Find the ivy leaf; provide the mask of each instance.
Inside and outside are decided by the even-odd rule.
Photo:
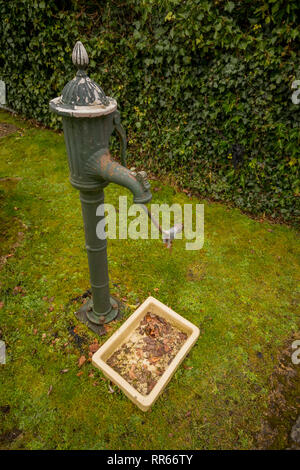
[[[235,7],[234,3],[232,1],[228,2],[225,6],[225,10],[229,12],[230,13],[232,12]]]

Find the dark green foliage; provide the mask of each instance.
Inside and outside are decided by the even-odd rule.
[[[0,45],[0,77],[8,84],[8,104],[21,113],[56,128],[61,124],[48,110],[48,99],[59,95],[66,82],[74,76],[74,69],[70,59],[72,47],[77,39],[81,39],[90,55],[89,74],[104,88],[105,92],[117,99],[128,134],[132,162],[154,172],[174,174],[179,184],[213,199],[231,201],[237,206],[254,214],[264,214],[295,223],[299,213],[299,138],[300,108],[291,102],[291,83],[300,78],[299,63],[299,29],[300,5],[298,0],[258,0],[228,1],[183,0],[47,1],[0,1],[1,33]],[[243,149],[235,160],[236,145]]]

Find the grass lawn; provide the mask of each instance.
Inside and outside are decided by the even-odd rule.
[[[0,139],[0,211],[2,268],[0,272],[1,292],[0,329],[7,346],[7,364],[0,367],[0,449],[246,449],[255,447],[255,437],[261,428],[262,418],[268,407],[271,374],[278,363],[278,353],[290,336],[299,330],[299,238],[295,230],[285,226],[251,219],[236,209],[205,201],[205,241],[202,251],[185,251],[185,240],[175,241],[172,253],[163,247],[161,240],[108,240],[109,267],[112,294],[124,299],[126,319],[134,309],[134,305],[152,295],[201,328],[200,339],[150,412],[143,413],[116,388],[111,386],[101,373],[87,361],[79,370],[78,361],[83,354],[88,358],[89,347],[95,336],[75,319],[73,312],[81,305],[80,301],[71,301],[89,288],[89,278],[79,197],[79,193],[69,185],[67,160],[63,135],[33,125],[0,111],[0,121],[16,125],[20,130]],[[191,198],[163,182],[152,181],[154,203],[200,203],[196,198]],[[131,194],[125,189],[112,184],[105,189],[106,201],[117,205],[119,195]],[[109,324],[106,336],[100,339],[101,344],[121,325],[120,321]],[[69,328],[76,325],[76,333],[83,339],[77,343]]]

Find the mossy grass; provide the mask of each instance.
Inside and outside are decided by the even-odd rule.
[[[0,140],[1,178],[20,178],[13,183],[1,181],[1,255],[9,253],[21,230],[25,233],[22,241],[11,253],[1,271],[1,334],[7,345],[7,364],[0,366],[0,407],[10,406],[9,412],[0,412],[0,436],[6,436],[14,429],[21,431],[15,439],[1,439],[0,447],[14,449],[246,449],[255,447],[255,439],[267,408],[271,374],[277,364],[277,357],[282,345],[299,327],[299,238],[296,231],[286,226],[251,219],[236,209],[191,198],[156,180],[153,202],[205,203],[205,241],[202,251],[185,251],[185,240],[175,241],[172,253],[163,247],[161,240],[108,240],[108,248],[111,291],[125,302],[125,319],[133,312],[134,305],[152,295],[201,328],[201,334],[197,343],[151,411],[144,414],[87,361],[79,370],[78,361],[83,354],[88,358],[89,345],[96,336],[76,321],[73,311],[81,304],[70,300],[79,296],[89,288],[89,278],[80,205],[78,192],[69,185],[67,161],[63,136],[50,130],[39,128],[1,111],[0,121],[14,123],[20,130]],[[127,190],[111,184],[105,189],[106,201],[116,205],[119,194],[131,196]],[[101,345],[123,320],[110,324],[106,337],[98,338]],[[74,325],[82,343],[75,342],[69,330]]]

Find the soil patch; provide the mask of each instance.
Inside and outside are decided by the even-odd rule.
[[[17,127],[11,124],[7,123],[1,123],[0,121],[0,138],[4,137],[8,135],[17,131],[18,129]]]
[[[15,177],[4,177],[0,179],[0,225],[1,229],[0,234],[0,270],[10,257],[14,256],[16,249],[20,246],[23,241],[27,226],[20,220],[17,217],[8,215],[4,208],[8,205],[9,195],[14,191],[15,187],[21,178]],[[17,214],[18,208],[15,208]]]
[[[292,345],[296,340],[300,340],[300,333],[292,336],[279,356],[279,364],[271,376],[271,392],[269,398],[269,403],[268,410],[263,421],[260,433],[256,437],[258,449],[300,449],[299,445],[293,438],[296,431],[295,427],[295,423],[300,413],[300,364],[294,364],[292,361],[292,354],[296,352]]]
[[[22,432],[20,429],[16,428],[13,429],[4,433],[0,435],[0,442],[1,444],[10,443],[16,439]]]

